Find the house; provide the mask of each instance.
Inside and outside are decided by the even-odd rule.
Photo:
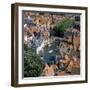
[[[52,65],[50,66],[47,64],[45,64],[45,67],[41,75],[44,76],[54,76],[55,73],[54,72]]]

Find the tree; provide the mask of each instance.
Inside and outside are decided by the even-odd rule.
[[[65,36],[64,35],[64,32],[67,31],[65,30],[73,26],[74,24],[74,20],[68,19],[66,19],[60,22],[56,23],[56,25],[54,29],[55,35],[61,37]]]
[[[42,72],[44,67],[44,63],[39,56],[37,56],[35,52],[31,51],[33,50],[29,48],[25,45],[24,46],[24,77],[36,77],[40,76]]]

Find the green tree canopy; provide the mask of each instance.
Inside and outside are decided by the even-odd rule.
[[[57,29],[61,32],[63,32],[68,28],[72,27],[74,23],[74,20],[68,19],[63,20],[62,22],[58,22],[56,25]]]
[[[24,48],[24,77],[36,77],[40,76],[42,72],[44,67],[44,63],[38,55],[25,45]]]
[[[54,29],[55,33],[55,35],[59,36],[59,35],[64,33],[66,30],[67,29],[73,26],[74,24],[74,20],[68,19],[66,19],[62,21],[56,23],[56,25]]]

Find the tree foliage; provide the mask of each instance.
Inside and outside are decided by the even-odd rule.
[[[73,26],[74,24],[74,20],[68,19],[66,19],[60,22],[56,23],[56,25],[54,29],[56,37],[57,36],[61,36],[59,35],[63,36],[65,31],[67,31],[65,30]]]
[[[34,52],[33,53],[32,49],[28,48],[25,44],[24,49],[24,77],[36,77],[40,76],[44,67],[44,64],[40,57]]]

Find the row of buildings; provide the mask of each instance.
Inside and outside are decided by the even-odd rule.
[[[37,54],[37,55],[41,55],[42,60],[43,59],[47,59],[49,60],[45,60],[45,67],[41,75],[44,76],[48,76],[69,74],[66,72],[72,72],[72,74],[80,74],[79,70],[80,68],[80,55],[75,54],[71,51],[71,53],[73,53],[71,57],[67,52],[71,50],[73,50],[76,54],[78,52],[80,53],[80,21],[80,15],[74,14],[51,13],[32,12],[27,12],[29,11],[25,12],[24,11],[23,18],[24,35],[24,44],[25,44],[30,48],[34,50]],[[75,20],[75,25],[70,28],[68,28],[64,34],[64,37],[63,37],[66,41],[66,43],[62,42],[63,43],[62,46],[60,46],[61,42],[58,43],[60,43],[59,45],[55,44],[55,42],[53,43],[55,36],[51,36],[50,32],[52,32],[54,27],[55,27],[58,22],[61,22],[66,19],[71,19]],[[54,60],[58,55],[56,54],[60,53],[59,57],[60,56],[62,56],[62,59],[58,60],[58,62],[56,64],[54,63],[49,66],[48,61],[51,62],[55,61]],[[77,72],[73,71],[74,69],[76,70],[77,68]],[[46,51],[44,50],[45,48],[46,50]],[[57,46],[54,46],[55,45]]]

